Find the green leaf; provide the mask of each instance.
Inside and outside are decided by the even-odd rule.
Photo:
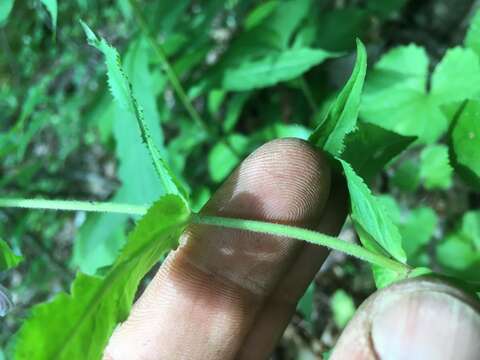
[[[436,249],[436,256],[437,260],[447,273],[461,278],[467,280],[480,281],[480,210],[466,212],[463,217],[460,226],[449,234],[442,243],[439,244]]]
[[[452,176],[453,170],[449,163],[448,148],[444,145],[433,145],[423,148],[420,159],[421,160],[420,167],[420,177],[423,181],[426,189],[448,189],[452,184]]]
[[[466,37],[464,42],[466,47],[470,48],[476,53],[479,58],[480,56],[480,12],[478,9],[471,21],[469,28],[467,32]]]
[[[315,284],[314,282],[310,283],[310,284],[298,303],[297,308],[297,310],[301,312],[303,316],[309,326],[313,322],[314,300],[315,288]]]
[[[460,101],[474,97],[478,97],[480,93],[480,64],[479,59],[471,49],[456,47],[448,50],[442,60],[436,67],[432,76],[432,86],[431,95],[436,103],[443,104]]]
[[[57,0],[41,0],[41,1],[44,5],[50,14],[52,23],[52,25],[54,32],[56,32],[57,22],[57,11],[58,13],[57,4]]]
[[[312,4],[312,0],[283,0],[281,1],[269,1],[259,5],[249,14],[245,21],[245,27],[247,31],[255,28],[262,32],[275,34],[274,38],[276,39],[274,45],[280,49],[286,49],[288,46],[295,31],[301,22],[308,14]]]
[[[331,107],[326,117],[315,130],[309,139],[315,146],[328,152],[334,156],[338,156],[342,151],[344,147],[344,137],[355,128],[358,116],[361,94],[365,77],[367,64],[367,56],[365,48],[361,41],[357,39],[357,57],[354,69],[350,78]]]
[[[409,260],[409,264],[414,265],[418,265],[420,264],[415,264],[411,261],[423,247],[427,245],[433,236],[438,224],[438,217],[432,208],[426,207],[419,207],[419,208],[412,210],[399,226],[403,241],[403,246]]]
[[[210,151],[208,157],[208,167],[210,175],[213,181],[220,182],[226,178],[239,163],[243,156],[247,151],[249,147],[249,142],[248,138],[240,134],[232,134],[225,139],[225,141],[218,142]]]
[[[252,92],[244,92],[242,93],[234,94],[230,101],[228,103],[226,112],[223,123],[223,127],[225,132],[231,132],[234,128],[240,118],[241,113],[245,104],[251,98]]]
[[[301,125],[295,124],[285,124],[278,122],[273,123],[273,124],[262,129],[251,135],[251,139],[255,142],[261,144],[275,139],[284,138],[297,138],[307,140],[311,132],[312,131]]]
[[[367,11],[354,7],[348,7],[341,9],[334,9],[329,11],[325,11],[315,22],[316,28],[316,36],[315,40],[319,47],[331,51],[346,51],[355,48],[355,38],[361,38],[368,31],[370,23],[370,17]],[[342,23],[342,27],[337,25]]]
[[[412,159],[406,159],[405,161],[401,162],[396,169],[391,179],[392,184],[399,188],[401,190],[407,192],[412,192],[416,191],[420,184],[420,179],[419,168],[420,166],[416,160]]]
[[[402,240],[402,246],[406,253],[409,265],[418,266],[424,266],[428,264],[424,262],[425,257],[425,247],[433,236],[438,224],[438,218],[435,212],[430,207],[421,207],[406,211],[400,208],[399,204],[391,195],[383,195],[378,197],[388,214],[399,230]]]
[[[361,117],[367,121],[403,135],[418,136],[423,140],[433,141],[447,128],[447,121],[436,107],[429,102],[426,92],[426,79],[428,72],[428,58],[424,49],[414,45],[409,45],[395,48],[384,55],[377,63],[367,79],[361,106]],[[428,122],[428,129],[424,124]]]
[[[454,125],[451,135],[451,150],[453,150],[454,159],[453,163],[460,175],[468,182],[480,188],[480,101],[471,100],[467,104]]]
[[[126,241],[126,224],[128,217],[122,214],[105,214],[89,214],[86,221],[80,228],[74,242],[73,262],[83,273],[92,275],[96,273],[98,269],[110,265],[114,262],[119,250]]]
[[[161,156],[159,151],[152,139],[148,128],[143,116],[143,110],[139,105],[133,94],[132,87],[122,67],[119,54],[116,49],[109,45],[104,38],[99,39],[85,23],[81,22],[81,24],[84,29],[89,44],[102,52],[105,57],[107,67],[108,83],[113,96],[115,100],[124,111],[128,111],[134,115],[140,130],[141,138],[148,150],[159,178],[166,193],[179,194],[186,198],[188,196],[182,186]]]
[[[343,290],[339,289],[341,290],[336,290],[331,299],[331,307],[335,324],[341,329],[343,329],[354,315],[356,309],[355,304],[352,297],[347,293]]]
[[[15,1],[13,0],[2,0],[0,3],[0,26],[4,25],[6,22],[10,14],[13,7]]]
[[[17,266],[23,259],[23,257],[15,254],[4,240],[0,238],[0,272],[5,271],[9,269]]]
[[[480,251],[480,211],[471,211],[466,213],[463,218],[462,227],[462,231],[466,236],[470,237],[475,248],[477,252]]]
[[[359,121],[357,130],[347,135],[345,139],[345,148],[341,156],[341,158],[348,162],[352,166],[356,173],[362,177],[367,183],[384,168],[386,164],[408,147],[415,139],[415,137],[406,137],[372,124]]]
[[[189,210],[181,197],[174,195],[166,195],[153,205],[131,233],[127,243],[114,264],[104,277],[92,276],[79,273],[72,286],[71,294],[60,293],[51,301],[34,307],[29,318],[23,324],[16,337],[15,359],[100,359],[109,337],[116,325],[128,316],[138,285],[146,273],[159,261],[166,251],[175,246],[189,218]]]
[[[428,56],[423,48],[413,45],[395,48],[384,55],[374,67],[367,80],[361,108],[361,117],[367,121],[404,135],[418,136],[420,143],[433,143],[445,133],[450,121],[442,110],[442,106],[477,96],[480,89],[477,85],[480,80],[480,68],[478,62],[472,51],[468,49],[456,48],[449,50],[435,69],[432,79],[432,91],[427,93],[428,67]]]
[[[368,0],[367,5],[368,9],[382,17],[387,17],[393,13],[399,10],[404,6],[407,1],[405,0],[387,0],[389,1],[381,0]]]
[[[124,110],[117,101],[112,102],[110,94],[105,94],[97,106],[93,108],[90,115],[97,126],[104,126],[108,120],[115,142],[115,151],[118,163],[117,175],[121,184],[111,201],[115,202],[125,202],[145,205],[149,205],[166,193],[166,189],[159,185],[158,177],[147,149],[141,142],[139,129],[135,116],[132,112]],[[111,265],[126,240],[125,230],[127,225],[128,217],[120,214],[89,214],[86,221],[82,226],[74,242],[74,250],[73,263],[83,272],[87,274],[94,274],[100,268]],[[159,83],[150,67],[150,49],[145,39],[139,38],[131,43],[125,55],[124,70],[128,77],[132,82],[133,92],[139,96],[139,104],[144,110],[145,116],[144,120],[150,131],[151,140],[164,154],[163,145],[163,137],[157,105],[156,97],[161,89]],[[141,174],[141,176],[132,176],[132,174]]]
[[[350,194],[352,217],[356,228],[359,234],[362,244],[368,249],[375,252],[386,254],[401,262],[406,262],[406,256],[402,246],[402,241],[399,231],[382,204],[371,192],[360,176],[355,173],[350,164],[343,160],[339,160],[344,170]]]
[[[286,50],[278,54],[269,55],[256,60],[249,60],[237,66],[228,68],[224,73],[223,82],[223,88],[227,90],[242,91],[271,86],[279,82],[290,80],[300,76],[314,66],[319,64],[329,58],[336,56],[335,54],[319,49],[301,48]]]
[[[278,4],[278,0],[270,0],[258,5],[256,8],[251,11],[245,19],[244,24],[245,29],[248,30],[254,27],[259,25],[269,16],[277,9]]]

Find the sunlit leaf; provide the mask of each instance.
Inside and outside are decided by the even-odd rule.
[[[307,71],[314,66],[320,64],[325,60],[336,55],[320,49],[302,48],[296,49],[289,49],[274,55],[269,55],[259,59],[246,62],[234,67],[227,69],[223,78],[223,88],[229,90],[242,91],[271,86],[279,82],[294,79]]]

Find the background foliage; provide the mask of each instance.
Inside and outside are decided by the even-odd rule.
[[[117,102],[112,101],[105,75],[107,71],[102,54],[88,45],[80,19],[119,50],[125,73],[142,110],[153,143],[189,193],[197,210],[244,156],[269,139],[291,136],[307,139],[316,126],[328,127],[328,109],[352,71],[355,59],[355,38],[360,37],[368,49],[369,67],[361,99],[358,132],[345,140],[344,160],[357,164],[361,148],[380,163],[408,145],[408,149],[377,174],[368,163],[354,170],[373,188],[403,240],[403,247],[411,265],[425,267],[480,282],[480,36],[480,17],[475,0],[449,1],[367,0],[189,1],[144,1],[134,8],[129,0],[107,1],[81,0],[61,2],[44,0],[8,1],[0,3],[0,197],[36,197],[93,200],[150,204],[164,194],[148,154],[140,140],[136,119]],[[0,215],[0,248],[9,246],[14,251],[0,259],[0,282],[11,292],[15,306],[1,322],[0,345],[5,351],[32,305],[47,300],[62,290],[68,290],[77,269],[91,277],[115,263],[135,219],[124,215],[1,210]],[[375,289],[367,266],[359,262],[334,253],[306,294],[273,358],[312,358],[329,349],[358,304]],[[342,237],[355,239],[350,221],[343,230]],[[351,184],[363,192],[363,182]],[[341,151],[332,145],[332,154]]]

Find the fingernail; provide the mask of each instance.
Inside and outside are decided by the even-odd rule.
[[[375,310],[371,325],[371,338],[373,347],[380,360],[454,359],[458,360],[479,359],[480,355],[480,314],[468,304],[449,294],[435,291],[413,291],[398,294],[394,293],[387,295],[374,306]]]

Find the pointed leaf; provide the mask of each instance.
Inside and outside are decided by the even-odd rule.
[[[14,4],[14,0],[2,0],[0,3],[0,26],[2,26],[7,20],[9,16]]]
[[[16,266],[23,260],[23,257],[19,256],[14,253],[6,242],[0,238],[0,272],[7,270]]]
[[[41,1],[44,5],[50,14],[51,18],[52,25],[54,32],[56,31],[57,23],[57,15],[58,11],[57,0],[41,0]]]
[[[319,49],[303,48],[287,49],[279,54],[269,55],[256,60],[245,62],[237,66],[229,68],[225,71],[223,82],[223,88],[227,90],[242,91],[271,86],[279,82],[293,79],[301,75],[314,66],[319,64],[329,58],[336,56],[335,54]]]
[[[385,165],[409,146],[416,138],[403,136],[370,123],[359,122],[357,130],[347,135],[345,139],[345,149],[340,157],[350,164],[357,174],[361,176],[367,183],[379,172],[383,169]]]
[[[175,195],[166,195],[153,205],[131,233],[127,243],[114,264],[104,277],[92,276],[79,273],[72,286],[71,294],[60,293],[52,301],[35,306],[29,317],[18,332],[15,344],[15,359],[101,359],[104,348],[113,330],[118,323],[125,320],[130,310],[138,285],[144,276],[161,258],[167,251],[175,246],[189,218],[189,211],[182,198]]]
[[[164,188],[166,193],[179,194],[186,198],[187,195],[185,190],[161,156],[159,151],[152,140],[147,126],[144,120],[142,110],[133,94],[132,87],[122,67],[120,57],[116,49],[107,43],[105,39],[97,37],[93,31],[82,21],[81,24],[87,37],[88,43],[102,52],[105,57],[107,67],[108,83],[111,91],[114,98],[123,109],[130,112],[134,115],[140,130],[141,137],[147,148],[155,168]]]
[[[399,261],[406,262],[406,256],[402,246],[401,237],[398,228],[393,222],[388,213],[378,198],[373,195],[368,187],[347,162],[340,160],[346,177],[350,196],[352,212],[352,218],[363,245],[369,250],[389,255]]]
[[[334,156],[338,156],[342,151],[344,147],[344,137],[355,128],[358,116],[360,103],[360,98],[366,73],[367,61],[367,56],[365,48],[361,41],[357,39],[357,60],[351,76],[346,84],[331,107],[326,117],[311,135],[310,140],[314,145],[328,152]]]

